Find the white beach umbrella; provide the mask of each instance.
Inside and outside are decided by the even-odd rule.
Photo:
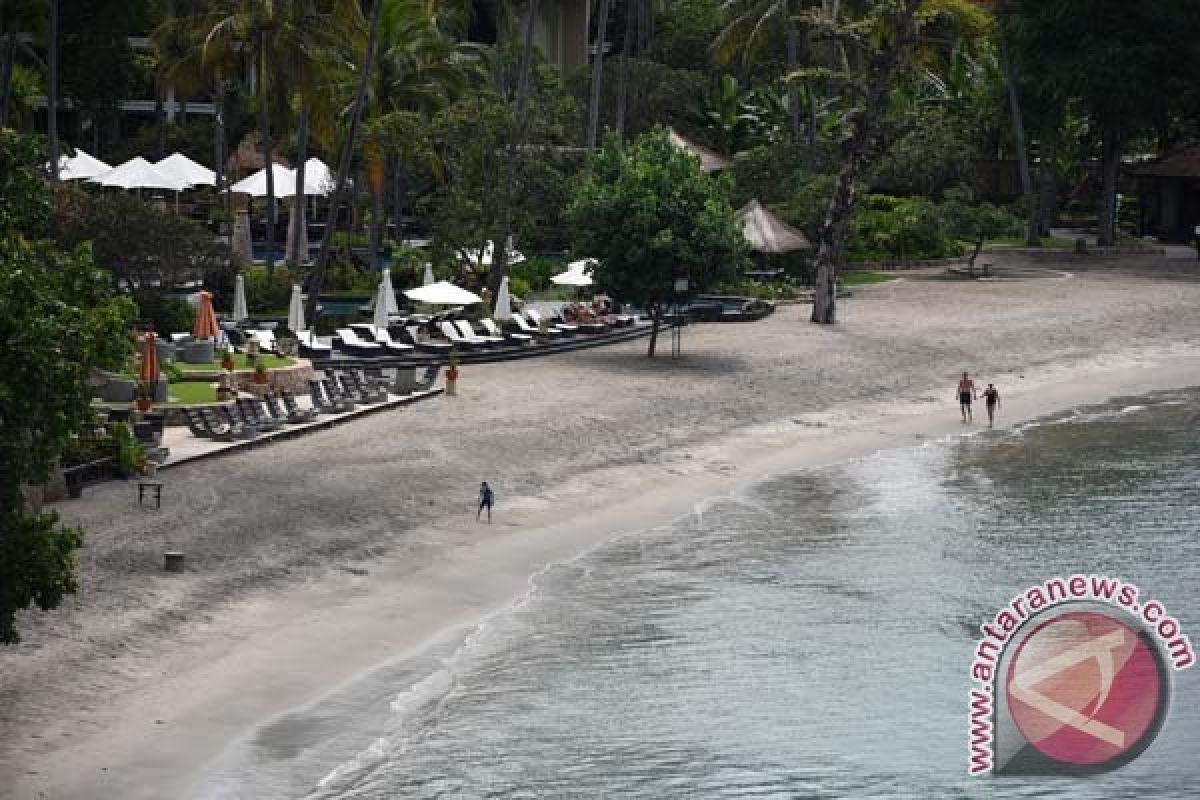
[[[248,313],[245,292],[245,284],[243,274],[237,274],[235,281],[235,294],[233,312],[233,317],[235,321],[240,322],[248,318]]]
[[[482,302],[479,296],[446,281],[440,281],[433,284],[404,291],[406,296],[415,301],[432,305],[469,305]]]
[[[64,156],[60,157],[59,176],[60,180],[84,180],[94,178],[109,172],[113,169],[110,165],[92,156],[83,150],[76,147],[74,156],[70,157]]]
[[[254,197],[263,197],[267,196],[266,177],[267,173],[265,168],[254,173],[230,187],[229,192],[247,194]],[[272,171],[275,198],[291,197],[295,192],[295,176],[292,170],[277,163],[272,163]]]
[[[179,178],[165,173],[143,158],[138,156],[99,176],[90,181],[103,186],[127,189],[162,189],[178,192],[188,188],[188,184]]]
[[[549,279],[557,285],[572,286],[589,286],[593,284],[593,278],[588,274],[598,261],[594,259],[588,258],[569,263],[566,271],[553,276]]]
[[[423,286],[428,286],[435,283],[435,279],[432,267],[432,264],[427,262],[424,266]]]
[[[387,310],[388,303],[387,298],[389,287],[382,281],[377,290],[374,308],[372,324],[377,329],[387,329],[389,324],[389,314]]]
[[[458,251],[459,257],[473,267],[491,267],[494,257],[494,243],[488,239],[481,253],[479,249],[463,249]],[[509,236],[509,246],[507,252],[507,264],[511,265],[526,261],[525,256],[512,248],[512,240]]]
[[[191,186],[198,186],[203,185],[214,186],[216,182],[216,173],[191,159],[178,151],[154,164],[159,170],[167,174],[183,180]]]
[[[382,296],[385,302],[385,310],[387,314],[398,314],[399,310],[390,274],[390,270],[384,268],[381,283]]]
[[[305,330],[304,307],[301,289],[300,285],[293,285],[289,305],[287,326],[291,330],[298,333]]]
[[[334,188],[336,177],[327,165],[318,158],[308,158],[305,164],[304,194],[310,196],[325,196],[332,192]]]
[[[496,321],[504,321],[512,319],[511,302],[509,287],[509,279],[506,275],[502,280],[497,293],[493,317]]]

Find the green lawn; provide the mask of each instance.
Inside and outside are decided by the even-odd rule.
[[[844,287],[852,287],[886,283],[897,279],[896,275],[891,273],[871,272],[846,272],[839,276],[839,284]]]
[[[219,370],[221,366],[219,361],[202,364],[192,364],[176,361],[175,365],[183,372],[209,372]],[[263,354],[261,357],[266,368],[270,369],[291,366],[295,363],[295,359],[267,354]],[[253,369],[255,365],[245,354],[234,354],[235,369]]]
[[[189,404],[216,403],[216,390],[214,384],[198,381],[169,383],[169,399],[172,404]]]
[[[1055,237],[1045,237],[1040,240],[1040,247],[1044,249],[1057,249],[1068,250],[1075,248],[1075,241],[1072,239],[1067,239]],[[1026,245],[1024,237],[1015,236],[1011,237],[1004,237],[989,241],[989,244],[1018,247],[1025,247]]]

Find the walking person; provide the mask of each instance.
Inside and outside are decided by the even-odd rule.
[[[479,507],[477,511],[477,522],[479,519],[485,508],[487,512],[487,520],[490,525],[491,519],[492,507],[494,503],[494,493],[486,481],[481,483],[479,491]]]
[[[983,397],[985,401],[988,418],[988,424],[989,428],[994,427],[994,416],[996,411],[999,407],[1000,399],[1000,394],[993,384],[989,383],[983,393]]]
[[[972,402],[976,395],[976,389],[974,383],[970,378],[968,372],[963,372],[957,388],[957,394],[963,423],[966,424],[973,420],[972,411]]]

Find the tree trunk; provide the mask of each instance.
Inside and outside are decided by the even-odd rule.
[[[637,19],[635,0],[626,0],[626,15],[622,46],[622,52],[618,76],[618,84],[615,101],[616,106],[614,128],[619,138],[624,134],[627,105],[629,62],[633,48]]]
[[[49,9],[50,16],[49,27],[48,60],[48,93],[47,116],[50,152],[51,179],[56,182],[59,180],[60,162],[60,144],[58,130],[58,106],[59,14],[59,0],[50,0]]]
[[[383,240],[384,218],[384,197],[385,169],[379,153],[368,163],[368,180],[371,203],[371,210],[369,230],[369,267],[371,271],[377,272],[382,270],[380,255]]]
[[[497,294],[501,281],[507,274],[507,242],[512,232],[512,218],[516,181],[517,162],[526,135],[528,102],[530,91],[530,78],[533,50],[533,43],[538,0],[529,0],[524,35],[523,50],[518,83],[513,137],[508,149],[508,159],[505,189],[502,199],[502,235],[494,245],[492,266],[488,278],[487,286],[493,297]]]
[[[810,86],[806,92],[808,111],[807,139],[809,167],[814,172],[818,172],[820,168],[820,156],[818,144],[818,99],[815,91]]]
[[[269,280],[273,275],[275,262],[274,257],[276,212],[275,203],[275,192],[273,168],[273,142],[271,137],[267,91],[264,36],[264,31],[260,28],[256,33],[257,60],[259,72],[257,90],[258,121],[262,142],[266,180],[266,222],[265,239],[267,276]]]
[[[905,58],[915,38],[916,17],[923,0],[904,0],[897,10],[886,12],[893,34],[892,41],[872,57],[867,77],[865,106],[854,119],[850,138],[846,146],[845,159],[837,180],[826,220],[821,230],[814,293],[814,306],[811,322],[832,325],[836,322],[836,290],[837,274],[853,208],[856,183],[886,103],[892,77]]]
[[[392,184],[392,212],[394,228],[394,237],[397,244],[402,246],[404,241],[403,234],[403,214],[405,202],[403,163],[399,157],[393,157]]]
[[[1037,199],[1034,192],[1026,142],[1026,135],[1014,69],[1007,46],[1007,37],[1001,29],[997,36],[1002,67],[1005,79],[1006,91],[1014,130],[1015,144],[1023,195],[1026,203],[1026,216],[1027,220],[1026,243],[1030,246],[1039,246],[1038,227],[1039,219]]]
[[[651,358],[655,357],[657,340],[660,330],[663,317],[663,309],[661,303],[654,303],[652,309],[652,330],[648,345],[647,357]]]
[[[315,325],[317,300],[329,262],[331,244],[346,183],[352,164],[354,150],[366,102],[378,43],[381,12],[384,2],[376,0],[372,7],[367,50],[351,116],[350,124],[341,154],[333,192],[330,199],[326,226],[323,235],[316,265],[310,282],[306,307],[307,318]]]
[[[1040,178],[1039,223],[1039,235],[1043,237],[1049,237],[1057,215],[1057,191],[1055,165],[1057,154],[1057,132],[1052,132],[1043,138],[1041,150]]]
[[[795,12],[795,0],[788,0],[784,5],[784,12],[787,18],[786,22],[787,40],[786,45],[787,69],[789,76],[793,76],[799,68],[798,49],[798,32],[794,16]],[[788,79],[788,92],[789,114],[791,123],[792,139],[794,143],[800,141],[800,108],[799,87],[794,79]]]
[[[306,164],[308,153],[309,125],[307,100],[301,99],[297,139],[297,159],[295,180],[296,184],[291,214],[297,218],[293,227],[289,250],[291,256],[289,267],[296,270],[307,259],[307,253],[301,253],[301,242],[307,242],[303,227],[306,223],[307,204],[305,190]]]
[[[223,84],[219,75],[216,79],[216,88],[213,95],[214,105],[214,168],[216,184],[215,188],[225,207],[227,218],[227,225],[232,223],[228,218],[229,206],[229,193],[223,191],[226,183],[225,142],[224,101]]]
[[[592,65],[587,134],[587,149],[595,149],[597,141],[599,122],[599,108],[603,73],[604,51],[607,29],[607,23],[610,12],[610,0],[601,0],[598,14],[596,42],[596,51]]]
[[[17,43],[15,26],[7,32],[2,65],[0,65],[0,129],[7,126]],[[0,23],[4,18],[0,16]]]
[[[1102,180],[1102,196],[1100,214],[1098,225],[1099,232],[1098,245],[1102,247],[1116,246],[1119,242],[1118,215],[1118,187],[1122,146],[1120,133],[1113,128],[1106,128],[1103,133]]]

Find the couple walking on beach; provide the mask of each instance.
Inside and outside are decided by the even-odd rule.
[[[975,384],[971,379],[968,372],[964,371],[957,387],[957,392],[963,424],[967,424],[973,421],[972,408],[972,403],[978,396]],[[989,428],[994,426],[994,419],[995,413],[999,406],[1000,396],[998,391],[993,384],[989,383],[982,394],[985,401],[988,415],[988,424]]]

